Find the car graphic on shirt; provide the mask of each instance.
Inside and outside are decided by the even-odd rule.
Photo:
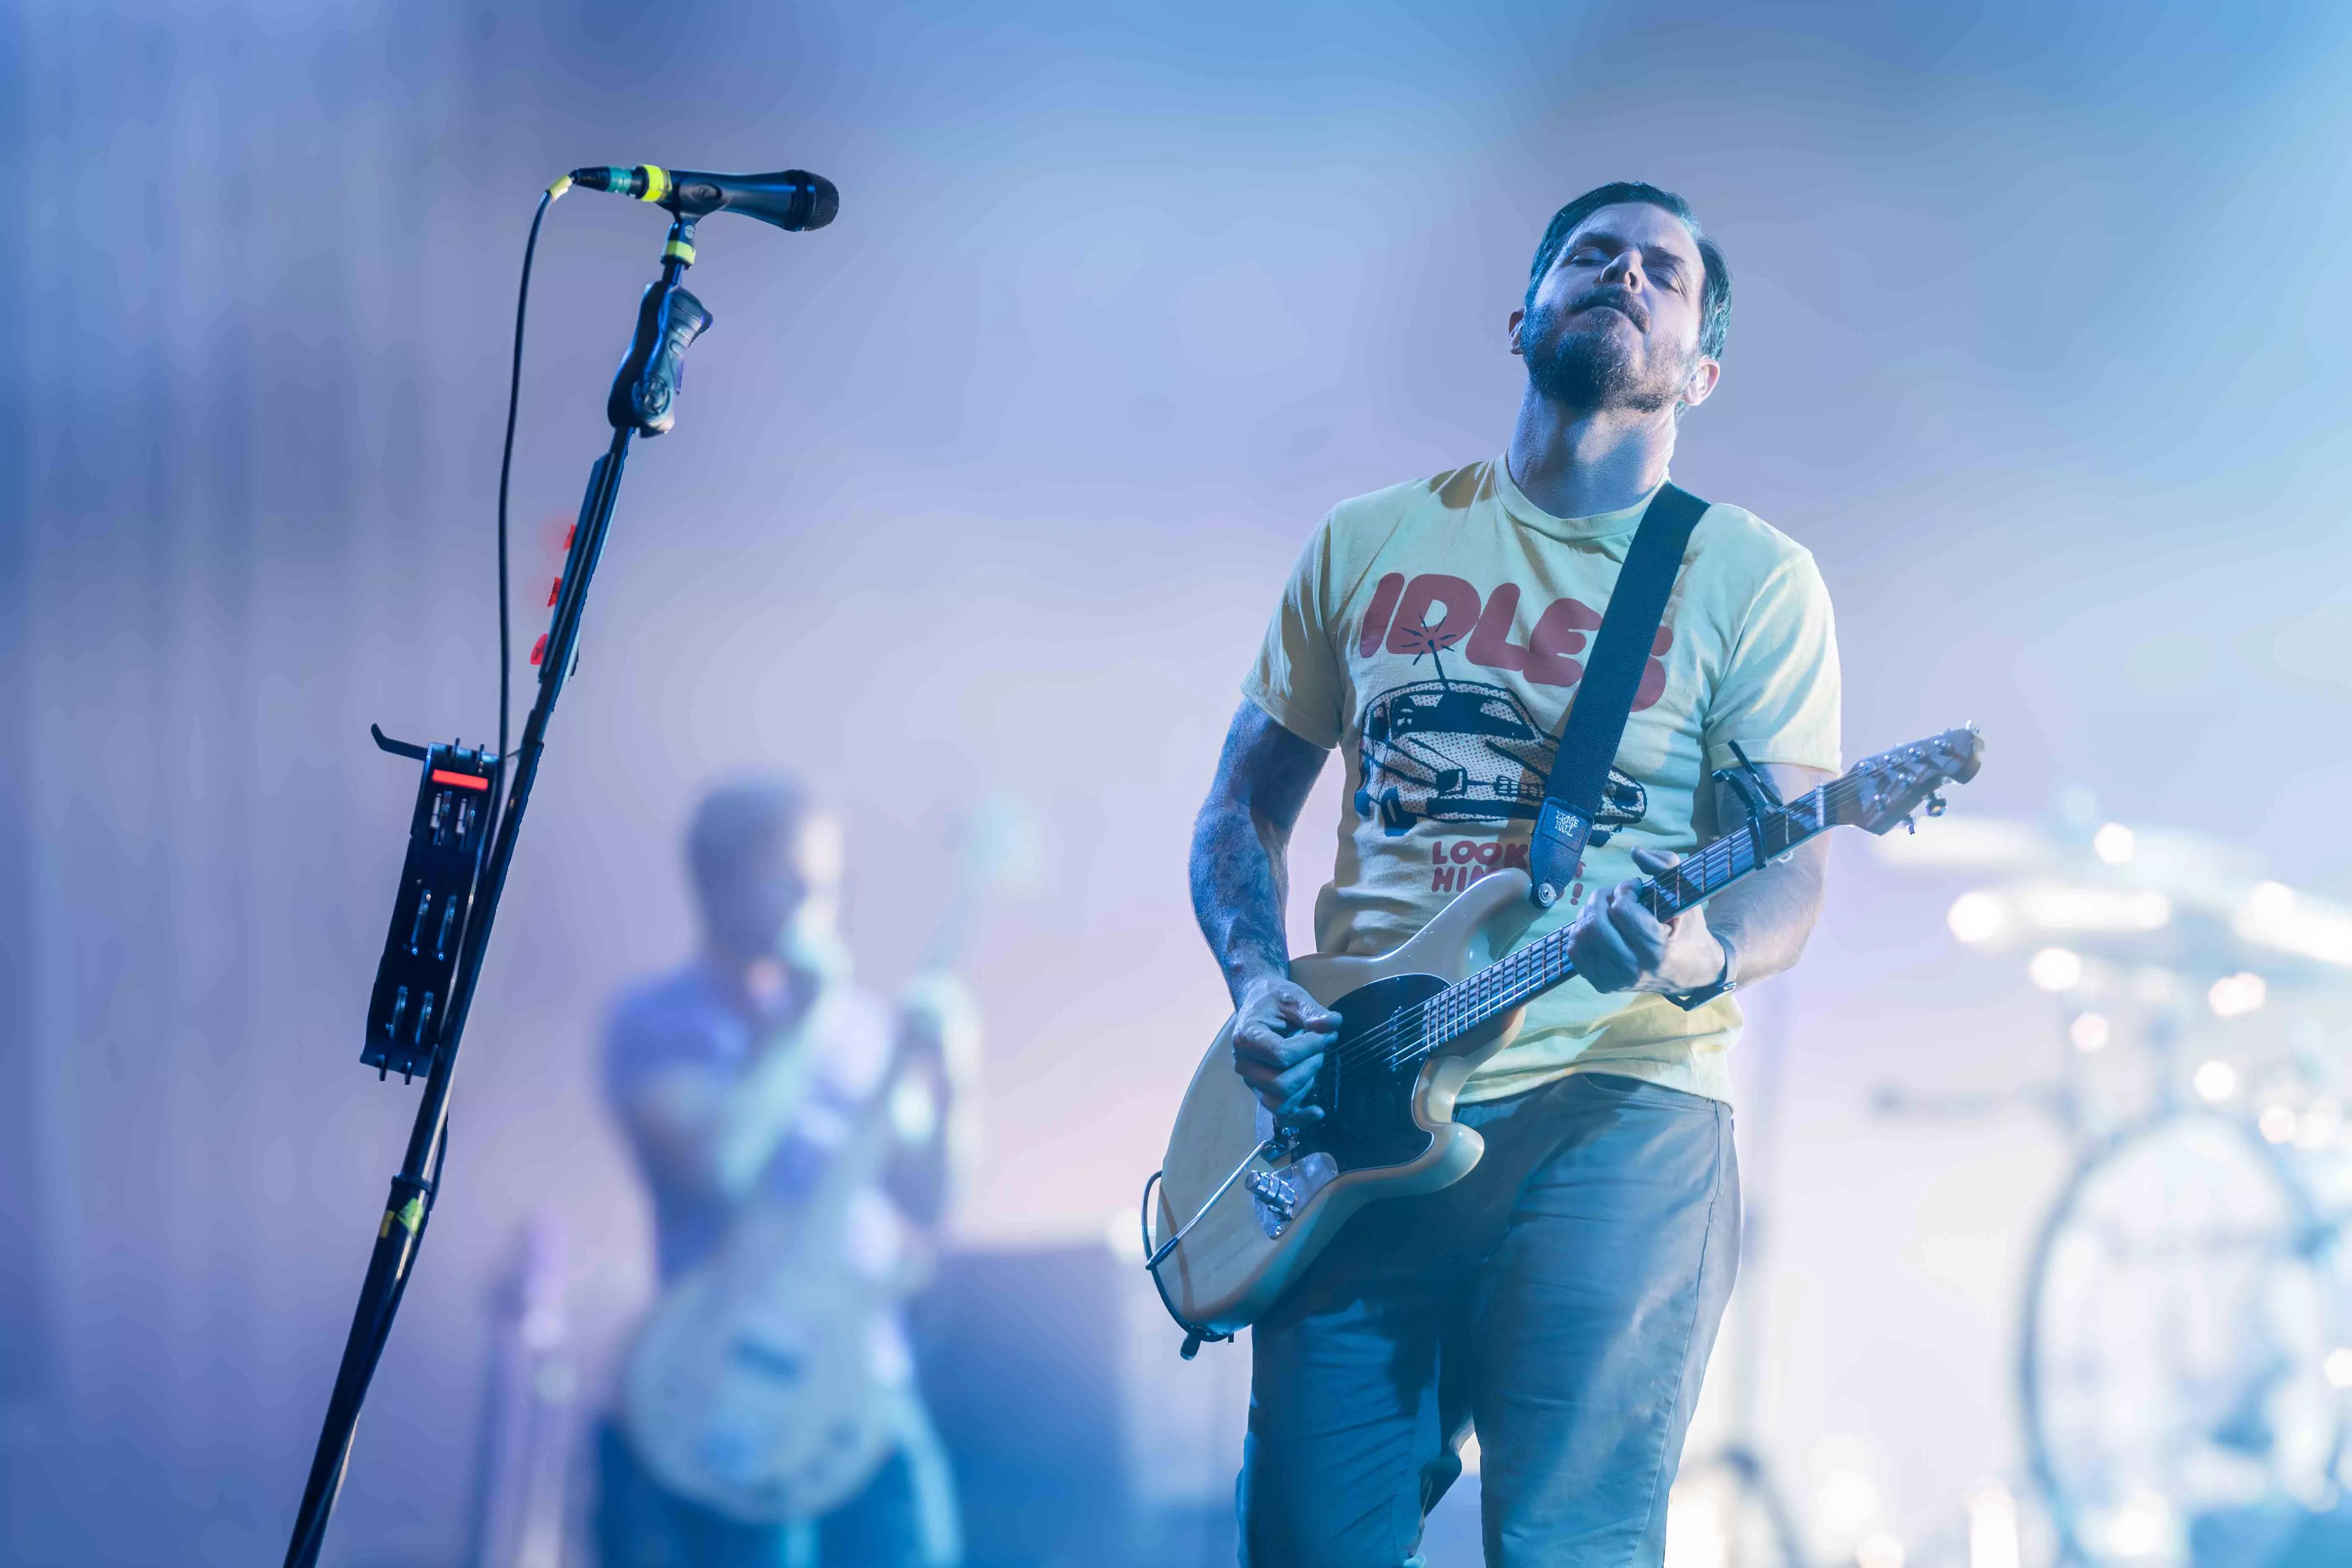
[[[1538,725],[1517,697],[1502,685],[1434,679],[1390,689],[1370,700],[1360,715],[1356,814],[1378,818],[1388,837],[1402,836],[1420,821],[1501,824],[1537,817],[1558,746],[1555,739]],[[1612,831],[1641,820],[1647,812],[1643,785],[1612,766],[1591,841],[1603,844]]]

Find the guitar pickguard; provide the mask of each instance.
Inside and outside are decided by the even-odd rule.
[[[1250,1175],[1247,1182],[1258,1224],[1269,1239],[1278,1239],[1315,1194],[1342,1173],[1406,1164],[1428,1151],[1433,1136],[1414,1117],[1413,1096],[1426,1058],[1410,1049],[1419,1042],[1382,1032],[1395,1016],[1445,988],[1446,981],[1430,974],[1405,974],[1375,981],[1328,1005],[1343,1022],[1307,1100],[1323,1111],[1322,1118],[1277,1122],[1262,1106],[1257,1113],[1261,1143],[1277,1146],[1287,1163]]]

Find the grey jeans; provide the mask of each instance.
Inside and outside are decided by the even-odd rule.
[[[1663,1563],[1666,1499],[1738,1263],[1740,1203],[1728,1106],[1619,1076],[1578,1073],[1520,1097],[1464,1108],[1458,1119],[1486,1137],[1486,1154],[1465,1179],[1438,1193],[1377,1203],[1354,1216],[1253,1334],[1253,1395],[1238,1495],[1244,1568],[1415,1568],[1423,1516],[1461,1473],[1458,1446],[1474,1426],[1480,1440],[1484,1551],[1489,1568],[1618,1568]]]

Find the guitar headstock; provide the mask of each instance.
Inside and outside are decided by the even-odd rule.
[[[1973,726],[1966,726],[1881,752],[1859,763],[1824,791],[1832,821],[1883,835],[1925,805],[1930,816],[1941,814],[1942,803],[1937,792],[1947,784],[1964,784],[1974,778],[1981,764],[1984,741]]]

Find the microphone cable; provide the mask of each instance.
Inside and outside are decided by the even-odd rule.
[[[537,243],[546,212],[574,183],[569,174],[558,178],[542,192],[531,222],[520,272],[510,368],[509,391],[499,488],[497,517],[497,582],[499,658],[498,746],[488,819],[494,830],[503,810],[510,725],[511,658],[509,511],[511,467],[516,431],[529,292]]]

